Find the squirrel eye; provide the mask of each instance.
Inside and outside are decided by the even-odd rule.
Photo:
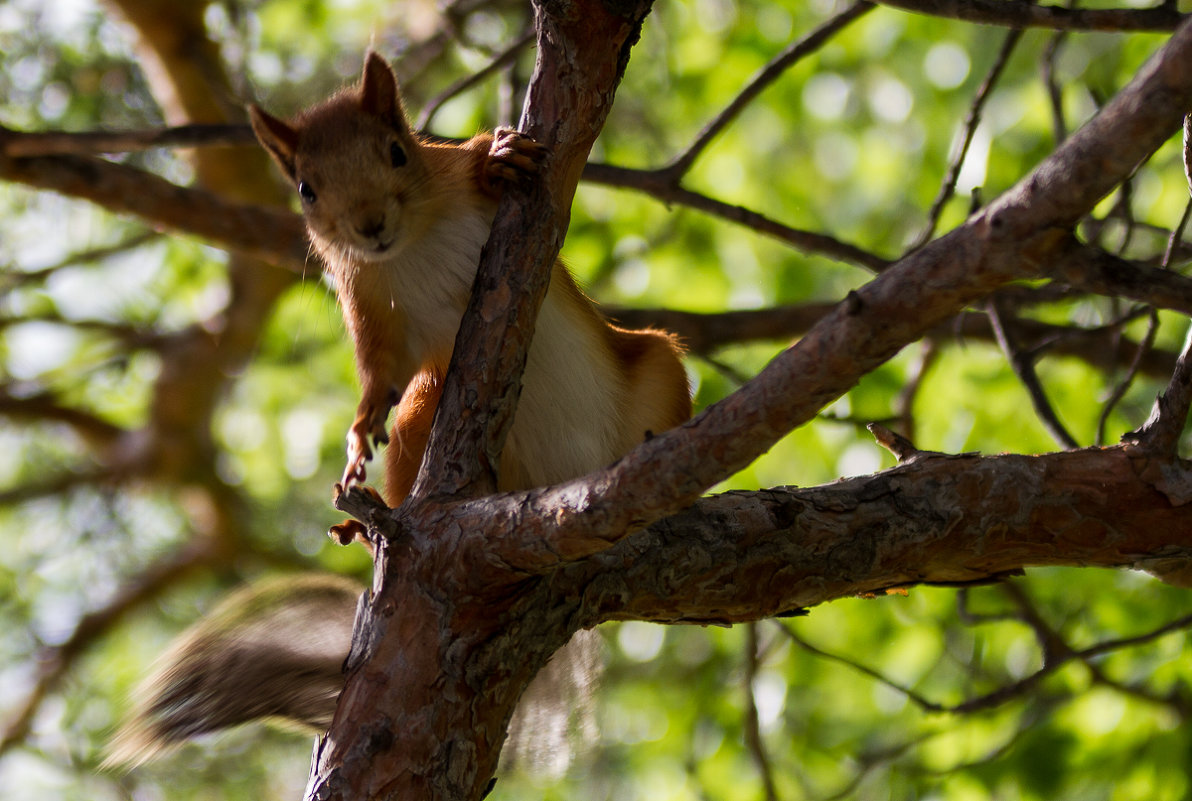
[[[397,168],[403,166],[407,163],[408,159],[406,154],[402,147],[396,142],[391,142],[389,151],[392,167]]]
[[[313,204],[317,199],[317,195],[308,183],[304,181],[300,181],[297,188],[299,194],[303,201],[309,204]]]

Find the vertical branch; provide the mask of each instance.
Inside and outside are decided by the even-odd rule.
[[[1104,444],[1105,431],[1108,420],[1113,410],[1125,395],[1139,371],[1143,360],[1153,346],[1159,324],[1158,314],[1154,307],[1150,307],[1148,311],[1148,323],[1144,337],[1137,347],[1125,374],[1117,384],[1104,405],[1098,419],[1096,445],[1100,446]]]
[[[619,7],[616,14],[596,1],[566,4],[545,0],[536,4],[537,61],[522,113],[521,130],[551,149],[539,179],[529,188],[512,187],[505,192],[481,259],[470,302],[458,334],[423,466],[412,494],[477,495],[492,491],[498,458],[511,423],[535,321],[568,226],[571,202],[592,145],[603,126],[628,59],[629,47],[636,41],[651,4],[645,0]]]
[[[569,221],[571,201],[591,147],[601,129],[650,4],[649,0],[607,4],[601,0],[537,0],[534,11],[539,53],[520,122],[523,131],[551,151],[531,187],[509,187],[503,195],[458,334],[422,467],[402,514],[404,538],[383,540],[378,549],[373,591],[359,609],[346,682],[329,734],[317,744],[305,797],[322,801],[399,798],[403,801],[476,801],[486,794],[515,704],[535,672],[574,629],[576,621],[554,604],[509,592],[508,583],[519,580],[483,551],[501,520],[490,513],[463,526],[434,498],[475,496],[493,490],[498,457],[511,422],[535,322]],[[477,579],[480,570],[493,580]]]
[[[1057,145],[1067,137],[1067,128],[1064,116],[1063,105],[1062,89],[1055,75],[1057,59],[1061,47],[1067,37],[1067,33],[1063,31],[1057,31],[1050,38],[1046,46],[1042,57],[1041,76],[1047,91],[1050,104],[1052,108],[1052,118],[1053,136]]]
[[[746,668],[744,678],[745,717],[744,724],[744,736],[747,747],[760,773],[764,789],[766,801],[779,801],[774,781],[773,770],[761,736],[759,717],[755,697],[754,687],[760,664],[760,646],[758,634],[758,623],[748,623],[746,627],[747,636],[746,653]]]

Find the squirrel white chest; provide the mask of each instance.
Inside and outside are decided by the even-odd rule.
[[[617,431],[621,421],[616,399],[621,385],[592,314],[580,313],[552,290],[543,303],[528,356],[520,402],[506,446],[506,454],[534,454],[534,459],[504,459],[501,472],[512,471],[502,483],[517,487],[537,486],[570,478],[606,464],[618,455]],[[434,363],[445,369],[471,290],[480,256],[491,227],[491,213],[479,211],[455,214],[427,228],[422,236],[412,237],[385,260],[357,261],[346,275],[344,303],[356,306],[355,318],[382,319],[388,315],[403,324],[383,327],[385,340],[372,345],[402,350],[414,365]]]
[[[465,209],[430,225],[423,233],[399,244],[393,253],[383,260],[356,261],[349,275],[345,276],[353,305],[367,307],[370,315],[397,314],[405,324],[389,332],[390,340],[382,346],[404,349],[415,363],[422,363],[429,358],[442,357],[451,352],[463,312],[466,307],[482,249],[491,228],[491,214],[479,209]]]

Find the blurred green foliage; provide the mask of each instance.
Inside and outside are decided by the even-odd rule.
[[[1083,663],[1070,662],[1004,702],[963,714],[924,710],[893,684],[947,707],[1022,681],[1043,666],[1043,650],[1021,618],[1023,597],[1072,649],[1145,632],[1189,608],[1187,594],[1138,574],[1042,569],[1006,588],[914,589],[905,596],[840,601],[795,619],[757,623],[758,664],[749,669],[747,632],[628,624],[604,627],[606,666],[596,712],[601,737],[582,747],[562,776],[517,772],[501,777],[492,798],[752,801],[765,795],[745,729],[752,707],[780,799],[1178,799],[1190,797],[1187,634],[1181,631]],[[312,261],[309,277],[279,303],[253,359],[212,422],[222,478],[250,498],[257,557],[189,579],[112,630],[42,705],[27,740],[0,757],[0,785],[10,799],[264,799],[297,797],[305,778],[309,743],[300,737],[253,728],[188,748],[126,776],[96,773],[102,747],[137,680],[169,640],[238,580],[310,565],[367,577],[369,565],[360,550],[335,547],[321,533],[338,518],[327,502],[355,402],[354,370],[337,308]],[[1006,34],[1002,30],[877,8],[782,76],[697,161],[687,187],[895,259],[922,230],[966,113]],[[0,185],[0,373],[11,391],[54,390],[62,400],[121,426],[143,420],[159,363],[123,348],[113,329],[134,324],[173,332],[217,314],[229,295],[223,253],[195,241],[154,235],[87,204]],[[728,223],[628,191],[583,186],[563,256],[595,296],[608,303],[705,311],[836,300],[868,278],[863,269],[792,249]],[[0,720],[14,710],[32,686],[42,649],[64,641],[83,614],[106,603],[130,576],[191,537],[185,488],[148,486],[55,493],[0,509]],[[829,2],[674,0],[659,4],[648,22],[593,158],[623,166],[656,167],[674,158],[776,52],[826,19]],[[161,123],[124,23],[100,5],[62,0],[10,0],[0,7],[0,124],[23,130],[145,127]],[[388,4],[354,0],[264,0],[211,6],[206,19],[238,86],[280,111],[293,110],[351,78],[370,39],[389,56],[414,47],[440,19],[431,3]],[[1039,453],[1057,448],[1032,413],[1026,393],[994,346],[957,339],[936,351],[913,403],[917,445],[928,450]],[[793,433],[725,486],[811,485],[890,466],[862,424],[898,416],[900,394],[919,371],[920,353],[911,348],[869,376],[814,423]],[[1027,31],[992,97],[938,231],[964,220],[975,188],[988,200],[1012,185],[1055,146],[1051,107],[1039,68],[1054,33]],[[1054,62],[1068,131],[1084,122],[1164,40],[1156,35],[1069,34]],[[526,8],[498,3],[466,18],[467,41],[402,73],[413,108],[482,64],[525,28]],[[0,431],[0,487],[19,487],[79,465],[84,449],[65,426],[4,424]],[[1187,192],[1174,143],[1138,174],[1129,200],[1134,219],[1157,230],[1134,238],[1128,252],[1153,256],[1181,213]],[[1072,359],[1044,359],[1039,373],[1061,418],[1083,445],[1094,440],[1101,405],[1118,378]],[[736,344],[688,364],[700,407],[725,396],[787,343]],[[501,121],[496,78],[445,105],[432,128],[459,137]],[[1143,422],[1159,385],[1139,379],[1109,417],[1109,442]],[[1117,317],[1112,301],[1083,299],[1040,308],[1039,319],[1095,325]],[[152,152],[123,160],[184,183],[191,170],[177,154]],[[131,246],[27,278],[78,253],[123,242]],[[1186,321],[1164,314],[1157,344],[1178,345]],[[533,59],[527,52],[512,77],[524,81]]]

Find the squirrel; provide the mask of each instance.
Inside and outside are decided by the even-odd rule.
[[[343,489],[364,479],[373,444],[390,441],[385,425],[391,407],[397,406],[392,441],[386,452],[385,501],[397,507],[410,491],[419,469],[458,329],[504,183],[534,173],[545,149],[515,130],[479,134],[460,144],[415,134],[406,118],[394,73],[382,56],[369,52],[359,86],[341,92],[285,123],[254,106],[249,113],[257,137],[298,191],[312,243],[333,277],[346,325],[353,339],[362,397],[349,433]],[[498,490],[526,489],[565,481],[613,462],[653,432],[670,428],[690,417],[691,405],[679,345],[671,334],[653,330],[632,331],[613,326],[581,291],[562,263],[556,261],[528,354],[520,400],[500,459]],[[359,525],[345,524],[332,530],[343,542],[362,532]]]
[[[480,133],[463,143],[417,134],[408,123],[393,70],[379,54],[368,52],[360,81],[285,122],[251,105],[252,130],[299,194],[310,239],[333,279],[353,346],[363,395],[347,437],[347,462],[339,490],[364,481],[373,445],[387,442],[384,501],[396,508],[409,493],[421,463],[454,341],[503,187],[535,173],[546,149],[514,130]],[[360,587],[330,578],[307,578],[235,596],[181,638],[141,690],[139,708],[114,743],[108,763],[137,763],[192,736],[256,718],[281,719],[315,728],[326,728],[343,684],[338,668],[346,657]],[[611,324],[581,291],[566,268],[556,260],[528,354],[520,400],[500,460],[497,485],[504,492],[566,481],[615,461],[649,435],[678,425],[690,416],[691,402],[677,338],[657,330],[627,330]],[[350,520],[331,529],[343,545],[357,539],[369,547],[362,524]],[[391,437],[384,428],[391,407],[397,408]]]

